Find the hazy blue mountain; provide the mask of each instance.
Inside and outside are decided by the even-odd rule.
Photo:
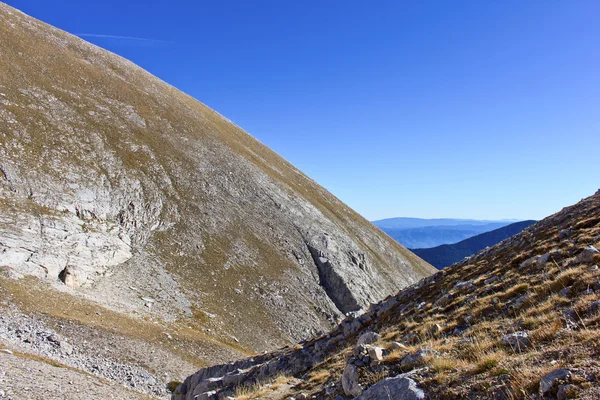
[[[435,247],[444,244],[449,244],[456,243],[470,237],[502,227],[518,221],[519,220],[486,220],[445,218],[429,219],[401,217],[373,221],[373,223],[397,241],[406,247],[413,248],[426,248]]]
[[[372,221],[372,223],[382,229],[406,229],[428,227],[455,226],[468,225],[486,225],[492,223],[503,223],[506,225],[519,221],[515,219],[497,220],[456,219],[450,218],[426,219],[422,218],[398,217],[390,218]]]
[[[429,226],[414,228],[380,228],[394,239],[406,247],[411,248],[426,248],[438,246],[442,244],[447,244],[456,243],[460,241],[476,235],[506,226],[510,222],[492,222],[483,224],[468,224],[441,226]]]
[[[477,235],[453,244],[446,244],[431,248],[419,248],[411,249],[415,254],[439,269],[441,269],[474,254],[487,247],[492,246],[511,236],[515,235],[536,222],[532,220],[518,222],[487,232]]]

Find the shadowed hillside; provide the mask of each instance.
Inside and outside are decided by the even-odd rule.
[[[410,249],[417,255],[439,269],[443,268],[470,256],[487,247],[492,246],[516,234],[537,221],[531,220],[514,223],[498,229],[480,234],[454,244],[443,245],[431,248]]]

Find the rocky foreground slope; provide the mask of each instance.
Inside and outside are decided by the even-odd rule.
[[[499,244],[435,274],[371,307],[359,316],[346,318],[338,327],[327,334],[294,347],[232,363],[204,368],[186,379],[173,395],[173,399],[218,399],[230,397],[241,399],[440,399],[599,399],[600,393],[600,252],[600,190],[596,194],[541,221]]]
[[[405,249],[269,149],[219,114],[156,78],[130,62],[0,3],[0,270],[0,315],[5,319],[0,338],[6,348],[38,354],[127,385],[159,395],[165,382],[186,376],[202,365],[230,360],[306,338],[331,329],[346,313],[358,310],[432,273],[435,269]],[[137,377],[148,373],[148,379],[137,382]]]

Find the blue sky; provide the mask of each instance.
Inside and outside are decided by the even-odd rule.
[[[220,112],[263,142],[369,219],[402,216],[421,217],[504,218],[539,219],[594,193],[600,186],[600,3],[596,0],[460,1],[245,1],[142,1],[8,0],[9,5],[76,35],[125,57]]]

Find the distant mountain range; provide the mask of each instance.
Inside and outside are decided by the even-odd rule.
[[[428,219],[399,217],[400,218],[391,218],[374,221],[372,222],[394,239],[403,245],[410,248],[430,248],[445,244],[449,244],[456,243],[479,234],[488,232],[508,225],[518,220],[490,220],[456,219],[445,218],[435,219]]]
[[[472,255],[487,247],[495,245],[503,240],[520,232],[537,221],[532,220],[528,220],[518,222],[487,232],[477,235],[453,244],[446,244],[431,248],[421,248],[411,249],[414,253],[437,268],[441,269]]]

